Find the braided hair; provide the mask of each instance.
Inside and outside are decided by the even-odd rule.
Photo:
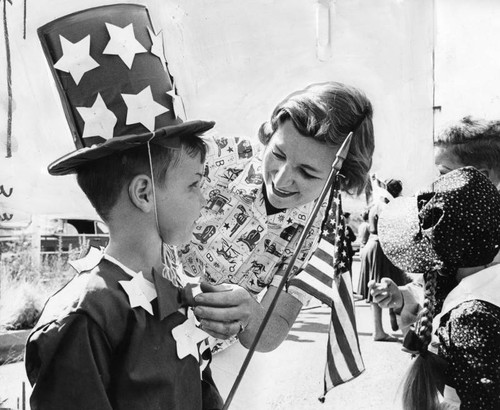
[[[441,362],[437,356],[432,354],[428,350],[432,336],[432,324],[435,311],[437,276],[438,274],[436,270],[432,270],[425,273],[424,277],[425,283],[425,296],[421,313],[421,317],[416,326],[413,334],[417,339],[413,341],[416,345],[416,349],[414,353],[415,361],[407,373],[403,381],[403,408],[406,410],[439,410],[438,393],[438,382]]]

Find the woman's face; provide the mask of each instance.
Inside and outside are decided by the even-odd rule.
[[[339,147],[332,147],[317,141],[310,137],[305,137],[297,131],[290,119],[281,124],[271,138],[266,147],[263,160],[263,175],[269,202],[278,209],[293,208],[305,204],[314,200],[319,196],[328,176]]]

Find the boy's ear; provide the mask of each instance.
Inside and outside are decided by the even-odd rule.
[[[481,171],[480,172],[488,178],[490,178],[490,170],[487,168],[481,168],[477,170]]]
[[[144,174],[139,174],[134,177],[130,182],[128,187],[128,191],[129,197],[133,205],[142,211],[147,213],[151,212],[154,208],[154,204],[153,187],[152,182],[150,177]]]

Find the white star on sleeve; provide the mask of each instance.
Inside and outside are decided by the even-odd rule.
[[[64,37],[60,35],[60,40],[63,53],[62,57],[54,64],[55,68],[61,71],[70,73],[77,86],[85,73],[99,66],[99,65],[90,55],[90,34],[78,42],[72,43]]]
[[[156,35],[148,26],[148,31],[152,42],[151,53],[159,58],[162,63],[164,70],[166,70],[166,60],[164,54],[164,46],[162,34],[162,30]]]
[[[151,87],[148,86],[137,94],[121,94],[127,106],[127,112],[126,125],[140,123],[146,127],[151,133],[155,128],[155,118],[160,115],[170,110],[154,101],[152,96]]]
[[[84,128],[82,137],[99,136],[107,140],[113,137],[113,131],[117,121],[117,118],[113,112],[108,109],[104,102],[99,92],[92,107],[76,107],[76,108],[84,121]]]
[[[135,56],[138,53],[148,52],[135,37],[133,27],[133,23],[130,23],[127,27],[122,28],[109,23],[105,23],[110,37],[110,39],[102,54],[115,55],[119,56],[129,69],[131,69]]]

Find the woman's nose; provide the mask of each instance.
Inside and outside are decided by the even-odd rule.
[[[288,164],[285,164],[280,167],[275,174],[273,181],[275,187],[280,188],[285,188],[291,186],[293,183],[293,172],[291,168]]]

